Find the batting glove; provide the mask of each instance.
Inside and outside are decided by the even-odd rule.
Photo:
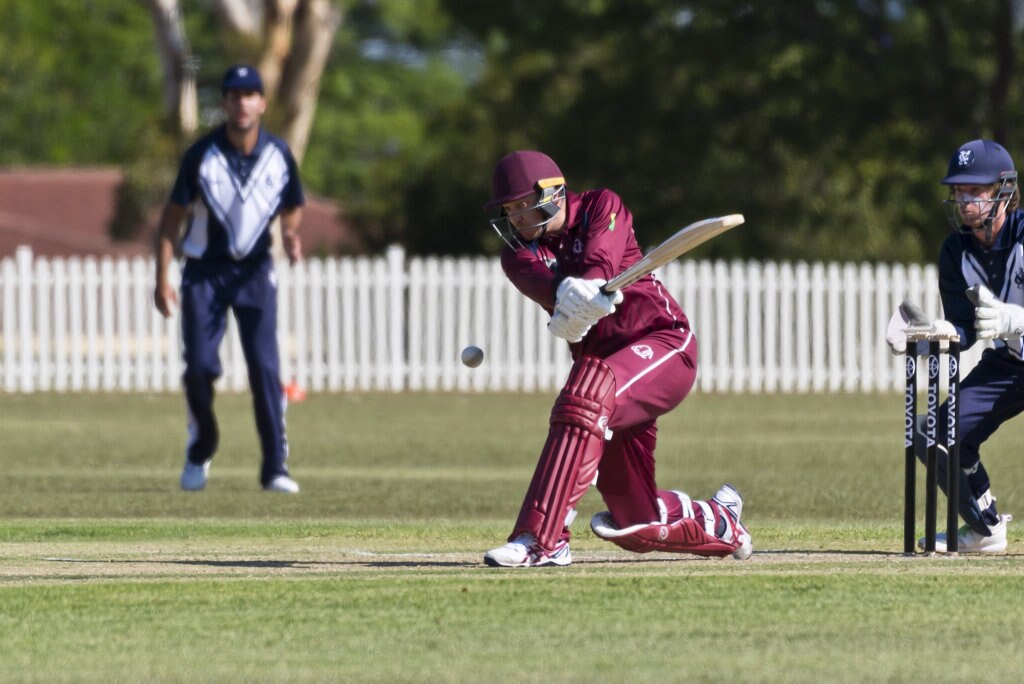
[[[557,308],[549,321],[547,325],[549,332],[557,337],[564,339],[571,343],[580,342],[592,326],[592,322],[582,318],[569,315]]]
[[[977,286],[977,299],[975,308],[976,320],[975,326],[979,339],[1006,339],[1024,336],[1024,307],[1003,302],[997,299],[993,293],[984,286]]]
[[[606,295],[600,289],[607,281],[599,279],[584,279],[569,277],[561,282],[556,292],[556,308],[572,316],[590,320],[591,324],[603,317],[615,312],[617,304],[621,303],[623,296],[621,290]]]

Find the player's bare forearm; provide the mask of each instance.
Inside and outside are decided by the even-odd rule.
[[[161,219],[158,236],[156,252],[156,279],[154,293],[154,304],[163,316],[170,317],[177,302],[177,294],[170,284],[168,276],[170,264],[174,257],[174,250],[181,224],[186,212],[186,208],[169,201],[164,209]]]
[[[302,218],[302,211],[301,207],[296,207],[282,212],[280,219],[280,225],[282,241],[282,245],[290,263],[294,264],[301,260],[301,240],[299,234],[299,228]]]

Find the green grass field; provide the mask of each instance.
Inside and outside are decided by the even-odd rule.
[[[7,681],[645,681],[656,677],[672,681],[1020,681],[1024,657],[1012,644],[1024,641],[1024,527],[1010,526],[1010,553],[994,557],[908,558],[901,555],[902,485],[901,396],[692,396],[660,425],[659,483],[705,499],[725,480],[741,489],[756,552],[749,562],[627,553],[592,536],[586,521],[603,505],[594,490],[581,503],[571,568],[499,571],[482,566],[482,552],[502,542],[514,518],[544,437],[551,395],[318,394],[288,410],[292,472],[304,489],[299,496],[272,495],[259,490],[257,444],[247,394],[218,398],[223,442],[206,491],[189,495],[177,490],[185,433],[180,395],[0,396],[0,679]],[[1003,512],[1020,512],[1022,503],[1024,420],[993,437],[984,456]]]

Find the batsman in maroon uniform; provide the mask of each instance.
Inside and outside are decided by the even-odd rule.
[[[548,436],[508,544],[488,551],[483,559],[490,566],[521,567],[570,564],[569,531],[576,505],[590,485],[595,483],[609,509],[590,520],[594,534],[635,552],[662,551],[745,559],[753,552],[750,534],[740,521],[743,500],[733,486],[723,485],[711,500],[692,500],[682,491],[658,489],[655,479],[656,420],[679,404],[691,390],[696,376],[697,342],[678,303],[652,274],[608,296],[599,287],[643,257],[633,231],[631,213],[614,192],[604,189],[576,193],[568,191],[562,173],[552,159],[538,151],[517,151],[503,158],[493,172],[490,209],[500,209],[500,215],[490,222],[507,244],[501,255],[502,266],[511,283],[550,313],[549,332],[568,341],[574,364],[551,412]]]

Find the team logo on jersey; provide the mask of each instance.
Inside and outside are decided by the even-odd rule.
[[[576,238],[573,243],[572,249],[572,253],[577,255],[582,253],[583,249],[583,245],[582,241],[578,238]]]
[[[1014,274],[1014,282],[1018,288],[1024,288],[1024,268],[1017,270]]]
[[[610,232],[614,231],[616,222],[616,215],[613,211],[610,215],[610,220],[608,230]]]
[[[653,352],[652,348],[647,345],[641,344],[631,346],[631,350],[642,359],[647,360],[653,358]]]
[[[974,162],[975,156],[973,150],[967,149],[961,149],[958,154],[958,165],[961,167],[965,167],[970,165]]]

